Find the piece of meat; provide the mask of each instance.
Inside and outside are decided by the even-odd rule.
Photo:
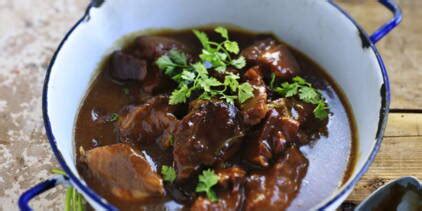
[[[174,106],[168,104],[168,97],[160,95],[152,98],[142,105],[138,106],[131,106],[127,108],[128,112],[119,118],[117,125],[119,130],[119,134],[121,142],[130,143],[140,143],[144,144],[159,143],[161,137],[166,129],[172,130],[178,121],[176,117],[172,114],[177,108]]]
[[[178,181],[185,180],[193,173],[200,169],[202,165],[212,165],[217,161],[222,162],[231,157],[238,149],[243,136],[242,128],[238,110],[234,105],[219,101],[210,101],[187,114],[177,125],[173,133],[174,137],[174,148],[173,155],[177,170],[177,177]]]
[[[252,86],[254,90],[253,92],[254,96],[243,103],[240,107],[244,123],[251,126],[259,123],[265,116],[268,111],[267,100],[267,96],[266,87],[263,79],[262,72],[259,66],[255,66],[245,71],[244,77]]]
[[[263,66],[267,68],[273,72],[277,77],[285,80],[289,79],[299,74],[300,70],[299,66],[296,60],[286,45],[280,43],[273,39],[269,38],[257,42],[246,48],[241,53],[247,60],[249,62],[253,64],[258,64]]]
[[[133,202],[144,201],[151,198],[164,197],[165,193],[162,180],[152,168],[145,158],[134,150],[129,145],[123,144],[116,144],[96,148],[82,153],[81,161],[86,164],[90,172],[100,181],[106,186],[113,195],[123,201],[128,201]]]
[[[152,65],[145,79],[143,80],[142,85],[142,90],[146,93],[155,95],[158,94],[164,93],[168,93],[172,90],[177,87],[177,84],[169,77],[164,74],[164,72],[154,65]]]
[[[243,154],[244,159],[250,163],[259,166],[264,167],[268,167],[271,159],[276,156],[281,154],[285,149],[288,142],[284,134],[284,118],[282,114],[276,109],[271,109],[267,114],[267,116],[262,124],[258,129],[258,130],[251,133],[246,137],[246,149]]]
[[[144,60],[139,59],[129,54],[124,53],[121,51],[116,51],[111,55],[110,66],[110,73],[113,78],[117,80],[123,81],[130,80],[143,81],[146,76],[148,71],[147,62]]]
[[[273,166],[264,170],[253,172],[249,175],[246,181],[246,192],[245,209],[246,211],[259,210],[285,210],[298,193],[303,178],[306,174],[308,166],[308,161],[297,148],[293,146],[287,149],[284,157],[277,160]]]
[[[134,53],[137,57],[148,60],[153,62],[161,56],[167,53],[172,49],[176,49],[185,53],[188,58],[191,58],[188,47],[184,44],[176,40],[169,38],[160,36],[148,35],[144,35],[136,38],[135,42]]]
[[[219,177],[219,181],[217,185],[217,190],[218,202],[212,202],[208,199],[203,197],[198,197],[191,207],[191,211],[202,211],[209,210],[218,211],[233,210],[231,211],[240,210],[242,207],[245,199],[244,192],[244,185],[246,173],[244,170],[238,167],[232,167],[228,168],[222,169],[217,169],[216,173]]]

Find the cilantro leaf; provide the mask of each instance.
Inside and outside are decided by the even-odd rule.
[[[232,53],[237,54],[238,54],[240,50],[237,42],[232,41],[228,41],[228,40],[224,42],[224,46],[226,50]]]
[[[232,60],[231,65],[232,65],[238,69],[241,69],[246,66],[246,61],[245,57],[241,56],[237,59]]]
[[[182,66],[186,66],[187,64],[187,58],[185,54],[184,53],[179,51],[175,49],[173,49],[169,51],[168,55],[173,62],[177,64]]]
[[[231,66],[242,70],[246,65],[246,60],[242,55],[236,59],[231,58],[232,54],[238,54],[240,50],[237,42],[229,40],[229,34],[227,29],[222,27],[218,27],[214,30],[226,40],[220,43],[210,41],[206,33],[194,29],[193,32],[203,46],[203,48],[199,57],[200,61],[192,64],[188,61],[187,57],[183,52],[173,49],[166,54],[157,59],[155,63],[164,73],[178,83],[178,88],[171,93],[169,103],[174,104],[185,103],[192,93],[198,93],[200,99],[206,99],[217,98],[225,101],[229,103],[235,103],[236,100],[241,103],[253,96],[253,87],[247,82],[240,84],[240,77],[225,70]],[[224,76],[224,82],[221,82],[211,75],[208,71],[215,71]]]
[[[165,74],[171,74],[171,73],[174,69],[176,65],[170,58],[168,55],[164,55],[160,57],[155,63],[158,67],[160,69],[165,71]]]
[[[209,49],[210,48],[209,39],[206,33],[198,31],[199,30],[193,30],[193,32],[195,35],[199,40],[202,45],[205,49]]]
[[[278,87],[273,90],[284,97],[292,97],[298,95],[299,99],[304,102],[316,105],[316,106],[313,112],[316,118],[322,120],[327,118],[329,113],[327,105],[320,91],[312,87],[311,83],[308,82],[304,79],[298,76],[293,78],[292,83],[285,82]]]
[[[324,101],[320,100],[317,105],[313,112],[315,117],[321,120],[323,120],[327,118],[328,116],[328,112],[327,108],[328,110],[326,103]]]
[[[226,28],[219,26],[216,28],[215,27],[215,32],[219,33],[221,36],[227,40],[229,39],[228,34],[228,30]]]
[[[183,70],[181,74],[181,78],[186,81],[189,82],[195,81],[194,80],[196,75],[192,72],[187,70]]]
[[[170,166],[164,165],[163,165],[161,169],[161,173],[163,176],[163,180],[169,182],[173,182],[176,178],[176,172],[174,168]]]
[[[252,87],[249,83],[245,82],[246,83],[242,83],[238,88],[238,97],[241,104],[250,98],[254,96],[253,92],[253,88]]]
[[[107,120],[109,122],[113,122],[118,120],[119,119],[119,115],[116,113],[112,113]]]
[[[286,82],[282,84],[281,83],[281,87],[278,87],[274,90],[278,93],[283,96],[287,97],[291,97],[298,94],[299,85],[296,83],[288,84],[290,83]]]
[[[186,84],[182,84],[182,86],[172,92],[170,97],[169,100],[169,104],[173,105],[181,103],[185,103],[187,98],[190,97],[190,90]]]
[[[301,87],[299,93],[299,98],[303,101],[307,103],[317,104],[319,101],[319,94],[316,90],[311,87],[310,87],[304,86],[306,87]]]
[[[213,170],[209,169],[208,170],[204,170],[201,175],[199,175],[198,179],[198,183],[195,190],[197,192],[205,192],[207,196],[207,198],[213,202],[217,201],[218,199],[215,192],[211,189],[212,187],[218,183],[219,178],[215,173]]]

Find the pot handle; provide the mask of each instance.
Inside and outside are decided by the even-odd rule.
[[[19,198],[18,204],[21,211],[31,211],[32,209],[29,205],[29,201],[40,194],[60,184],[68,185],[68,178],[62,175],[58,175],[39,183],[26,191],[22,194]]]
[[[370,39],[372,43],[376,43],[385,36],[402,21],[402,13],[399,7],[395,1],[393,0],[379,0],[379,2],[389,9],[393,14],[394,15],[392,19],[391,19],[386,23],[377,29],[369,38]]]

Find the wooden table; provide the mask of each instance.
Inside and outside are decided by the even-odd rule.
[[[45,136],[41,108],[41,91],[46,68],[53,53],[66,31],[71,27],[82,14],[89,0],[49,0],[39,1],[17,0],[12,1],[0,0],[0,60],[0,210],[16,210],[17,196],[31,186],[51,176],[50,169],[57,165]],[[422,71],[419,67],[422,63],[422,1],[414,0],[399,0],[404,13],[404,20],[399,27],[377,44],[386,64],[391,81],[392,95],[391,113],[383,144],[375,161],[348,199],[351,203],[358,203],[374,190],[386,182],[402,176],[412,175],[422,179],[422,81]],[[340,1],[341,6],[347,10],[370,32],[390,18],[389,12],[373,0],[347,1]],[[61,210],[63,206],[63,188],[57,188],[30,203],[37,210]]]
[[[402,24],[376,45],[382,55],[388,71],[390,79],[392,92],[392,99],[389,118],[382,145],[378,154],[373,164],[355,188],[353,192],[347,200],[353,203],[358,203],[376,189],[387,182],[394,179],[404,176],[414,176],[422,180],[422,80],[422,36],[422,1],[410,0],[397,1],[401,6],[404,16]],[[343,0],[339,2],[368,32],[372,32],[379,26],[391,17],[391,14],[384,8],[374,1],[368,1],[352,2]]]

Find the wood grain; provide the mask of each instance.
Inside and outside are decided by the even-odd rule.
[[[384,138],[381,148],[374,162],[367,173],[364,176],[357,185],[352,193],[349,197],[348,200],[355,203],[358,203],[368,196],[372,192],[387,182],[394,179],[405,176],[414,176],[418,178],[422,178],[422,137],[418,136],[419,137],[388,137]]]
[[[379,42],[376,44],[382,56],[390,77],[392,96],[392,101],[391,108],[410,109],[422,109],[422,83],[419,81],[422,80],[422,71],[421,67],[422,49],[421,35],[422,33],[422,1],[414,0],[396,0],[399,4],[403,13],[403,19],[402,23]],[[352,17],[366,29],[369,34],[374,31],[378,27],[385,23],[391,16],[390,12],[376,1],[369,1],[365,0],[357,1],[344,0],[342,1],[337,1],[344,9],[350,13]]]
[[[387,127],[385,133],[385,137],[421,137],[422,135],[422,113],[391,113],[389,114]]]

